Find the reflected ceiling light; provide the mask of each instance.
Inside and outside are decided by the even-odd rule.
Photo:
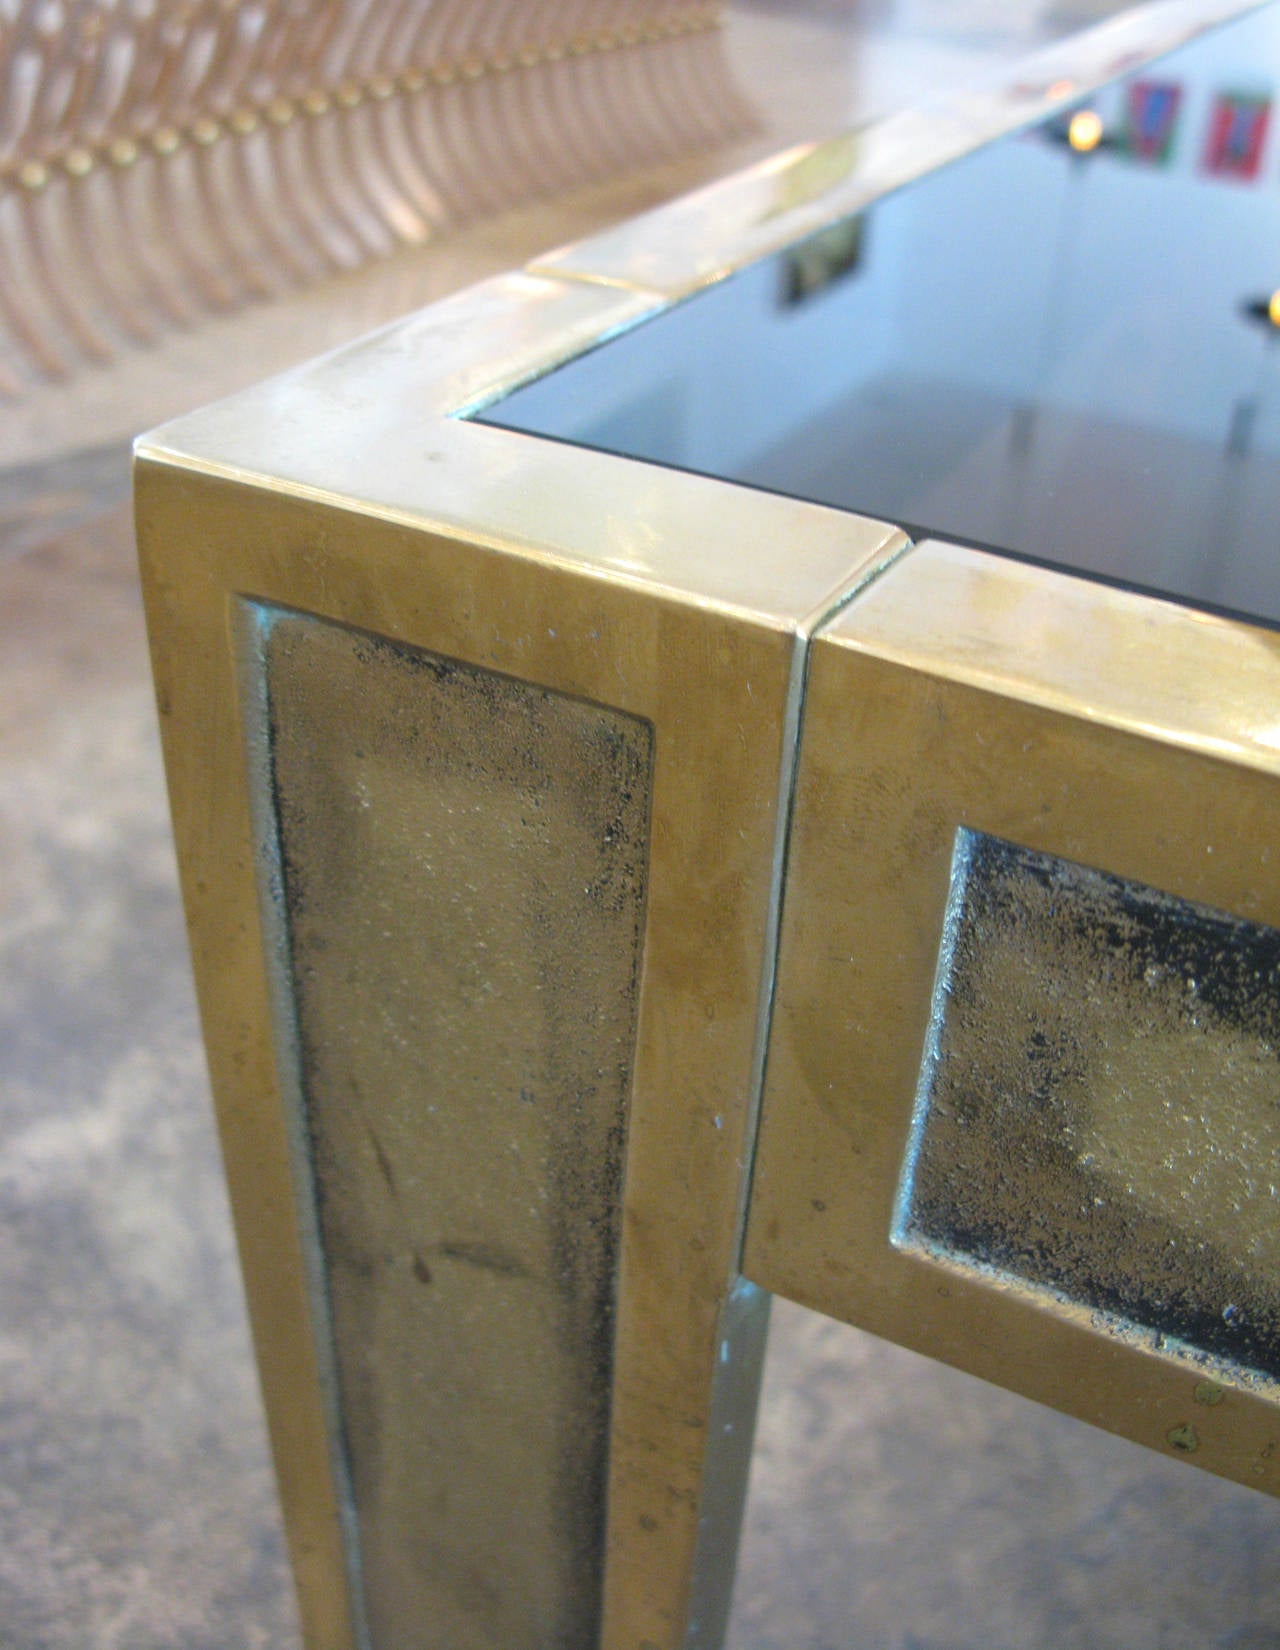
[[[1260,324],[1270,332],[1280,331],[1280,288],[1272,292],[1269,297],[1262,296],[1243,300],[1239,307],[1241,315],[1247,320]]]
[[[1078,107],[1071,111],[1064,111],[1041,128],[1042,134],[1050,144],[1069,150],[1078,157],[1084,157],[1116,147],[1116,139],[1106,132],[1101,116],[1093,108]]]
[[[1094,150],[1102,140],[1103,130],[1101,119],[1094,110],[1081,110],[1072,116],[1068,128],[1067,137],[1071,148],[1078,153],[1088,153]]]

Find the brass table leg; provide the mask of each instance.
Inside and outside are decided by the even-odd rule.
[[[717,1642],[724,1625],[768,1298],[738,1277],[745,1199],[764,1053],[785,828],[809,630],[906,542],[893,529],[652,469],[437,417],[422,430],[422,361],[457,395],[447,364],[510,321],[519,350],[531,294],[547,312],[535,345],[555,359],[578,328],[638,307],[630,296],[518,277],[147,440],[138,460],[138,521],[157,685],[196,977],[277,1467],[309,1646],[659,1650]]]

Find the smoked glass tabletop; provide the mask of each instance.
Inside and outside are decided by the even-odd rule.
[[[1272,105],[1280,82],[1280,4],[1269,4],[1136,71],[1057,119],[1000,140],[919,180],[785,252],[758,262],[510,395],[482,415],[487,422],[776,491],[891,521],[912,532],[1009,552],[1209,607],[1280,624],[1280,134]]]

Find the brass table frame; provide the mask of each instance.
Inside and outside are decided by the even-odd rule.
[[[892,525],[466,421],[515,386],[990,138],[1067,105],[1126,65],[1249,7],[1178,2],[1137,12],[1032,61],[1014,85],[884,121],[856,135],[798,149],[594,240],[564,249],[138,443],[137,523],[171,798],[207,1050],[307,1645],[580,1643],[643,1650],[718,1643],[725,1624],[770,1289],[1240,1480],[1274,1490],[1280,1409],[1272,1382],[1192,1360],[1182,1351],[891,1240],[959,828],[989,834],[1280,928],[1280,871],[1267,846],[1280,780],[1280,661],[1269,633],[975,552],[910,542]],[[455,1498],[452,1515],[417,1475],[354,1448],[344,1290],[367,1305],[359,1275],[334,1285],[331,1216],[317,1212],[315,1123],[305,1120],[309,1034],[296,1005],[303,943],[281,871],[285,772],[311,773],[311,734],[289,742],[271,720],[286,699],[309,716],[305,653],[313,636],[371,679],[315,723],[353,751],[402,671],[459,672],[489,706],[483,738],[500,748],[504,718],[527,715],[549,740],[636,739],[644,852],[634,900],[639,966],[624,1009],[625,1174],[609,1208],[611,1337],[594,1471],[608,1470],[601,1527],[559,1545],[539,1467],[554,1455],[574,1383],[594,1378],[570,1344],[547,1352],[545,1412],[504,1385],[440,1388],[440,1345],[465,1332],[490,1371],[508,1368],[510,1326],[555,1284],[537,1242],[488,1212],[485,1241],[386,1242],[378,1288],[399,1303],[450,1263],[484,1273],[422,1340],[407,1306],[368,1348],[373,1367],[433,1387],[432,1457]],[[418,1162],[404,1096],[385,1100],[399,1143],[357,1142],[347,1197],[357,1214],[421,1174],[438,1200],[456,1183],[498,1175],[477,1132],[455,1131],[439,1162]],[[503,1051],[483,1039],[443,1053],[439,1084],[495,1091],[514,1079]],[[513,961],[510,1012],[584,987]],[[554,1204],[565,1167],[546,1156],[530,1175]],[[476,875],[494,877],[504,850],[488,842]],[[463,945],[462,919],[446,918],[439,943]],[[425,1519],[433,1539],[399,1550]]]

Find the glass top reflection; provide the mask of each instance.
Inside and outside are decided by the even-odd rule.
[[[515,393],[487,411],[484,421],[767,488],[899,523],[909,530],[1012,552],[1280,623],[1280,142],[1271,104],[1280,80],[1280,5],[1271,4],[1114,83],[1064,119],[1002,140],[917,182],[808,242],[757,264]]]

